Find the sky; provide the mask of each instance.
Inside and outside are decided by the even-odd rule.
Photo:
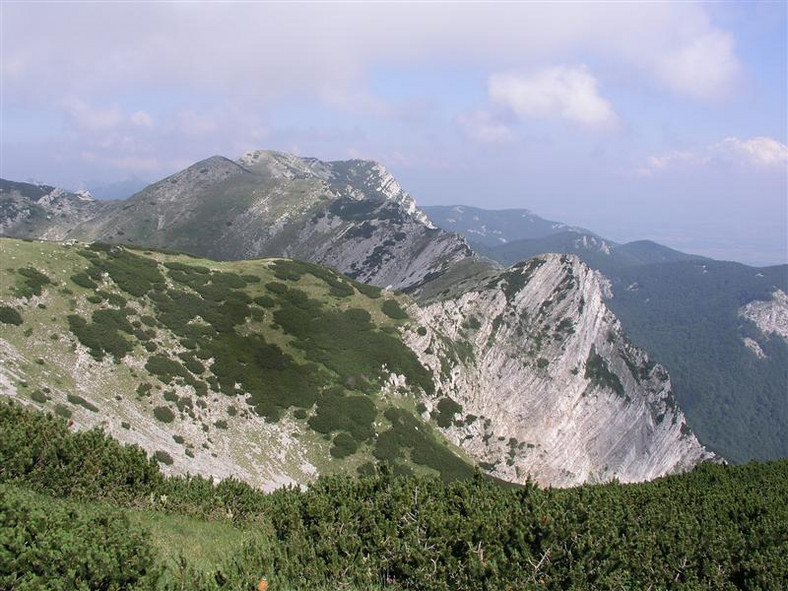
[[[648,238],[684,251],[757,265],[788,263],[788,44],[788,2],[565,2],[561,3],[511,2],[18,2],[0,0],[0,177],[16,180],[30,180],[72,189],[128,186],[158,180],[215,153],[235,159],[253,148],[279,150],[327,160],[374,159],[389,169],[420,205],[463,204],[493,209],[526,208],[544,217],[588,228],[616,242]]]

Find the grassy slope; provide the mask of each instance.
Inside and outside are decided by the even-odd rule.
[[[309,481],[315,468],[321,473],[350,472],[374,460],[377,434],[392,427],[384,413],[390,408],[414,409],[416,397],[431,389],[431,377],[399,339],[397,330],[417,330],[407,319],[392,318],[385,309],[407,307],[405,298],[351,282],[341,276],[312,265],[281,260],[260,260],[218,263],[184,255],[3,239],[0,266],[0,304],[17,310],[24,322],[3,325],[4,391],[29,404],[70,417],[83,426],[102,424],[109,433],[171,457],[177,472],[230,474],[219,469],[226,464],[238,466],[238,474],[266,487],[266,467],[277,483]],[[402,444],[394,461],[404,470],[435,474],[437,467],[408,461],[411,449]],[[357,451],[342,459],[331,453],[333,439],[342,432],[354,437]],[[384,362],[392,372],[408,376],[408,395],[388,390]],[[364,402],[371,412],[348,425],[341,410],[353,401]],[[446,444],[433,434],[426,447],[438,453]],[[169,361],[164,368],[150,366],[151,356]],[[318,429],[309,427],[318,414],[323,418]],[[277,470],[291,480],[275,480]],[[98,323],[96,313],[112,316]]]

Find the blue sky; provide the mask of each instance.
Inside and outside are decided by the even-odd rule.
[[[156,180],[215,153],[234,158],[253,148],[276,149],[324,159],[371,158],[383,163],[420,204],[468,204],[491,208],[525,207],[543,216],[587,227],[615,241],[649,238],[686,251],[759,265],[788,262],[786,2],[660,3],[261,3],[46,3],[3,1],[2,10],[1,176],[82,189],[129,179]]]

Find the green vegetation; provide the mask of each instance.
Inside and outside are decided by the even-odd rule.
[[[163,406],[155,407],[153,412],[156,419],[162,422],[167,423],[171,423],[175,420],[175,415],[170,408]]]
[[[130,523],[126,513],[118,509],[95,505],[81,505],[56,501],[46,496],[34,494],[21,488],[0,483],[0,588],[25,590],[42,589],[62,590],[75,589],[149,589],[162,577],[162,573],[155,563],[156,554],[148,533]]]
[[[119,333],[124,332],[130,334],[134,332],[132,325],[127,321],[128,310],[100,309],[93,312],[90,323],[78,315],[68,315],[69,327],[82,344],[88,348],[91,355],[98,360],[104,359],[105,354],[112,354],[118,361],[133,349],[133,344]]]
[[[463,408],[462,406],[450,398],[446,397],[439,400],[436,406],[436,411],[433,415],[438,425],[443,428],[448,428],[453,424],[455,415],[462,412]]]
[[[163,478],[155,462],[136,447],[124,447],[98,431],[69,432],[63,421],[10,404],[0,406],[0,548],[0,587],[16,588],[193,589],[251,589],[265,576],[273,588],[418,588],[422,589],[585,588],[781,588],[788,575],[788,461],[734,466],[703,464],[691,473],[637,485],[605,484],[563,490],[502,486],[477,474],[450,482],[424,477],[397,478],[387,467],[362,478],[323,477],[306,490],[287,488],[267,495],[232,479],[216,484],[198,477]],[[386,414],[394,426],[407,424],[407,414],[392,411]],[[355,441],[336,435],[337,454]],[[420,429],[414,421],[410,437]]]
[[[87,271],[88,277],[94,277],[97,273],[106,272],[121,289],[131,295],[139,297],[145,295],[155,286],[164,284],[164,277],[158,268],[158,264],[156,260],[136,254],[127,249],[96,243],[81,253],[92,263],[93,268]],[[95,256],[99,251],[104,256]]]
[[[357,451],[358,445],[353,437],[345,433],[341,433],[333,438],[333,445],[330,450],[330,453],[332,457],[339,459],[346,457],[353,454]]]
[[[403,310],[397,301],[392,299],[388,299],[383,302],[383,304],[381,308],[384,314],[385,314],[391,318],[397,320],[407,319],[408,317],[407,313]]]
[[[377,413],[374,403],[367,396],[348,396],[343,393],[341,388],[333,388],[322,395],[318,402],[316,414],[307,421],[311,428],[320,433],[326,434],[340,430],[347,431],[352,438],[359,443],[369,439],[375,434],[372,425]]]
[[[67,394],[67,399],[71,404],[78,405],[92,412],[98,412],[99,408],[82,397],[77,395]]]
[[[8,324],[13,325],[20,325],[24,322],[19,312],[15,308],[8,306],[0,306],[0,323]]]
[[[656,361],[667,366],[678,401],[700,441],[731,461],[746,461],[752,458],[765,460],[788,456],[788,398],[785,394],[788,342],[776,336],[765,336],[750,322],[738,315],[739,308],[753,299],[769,300],[775,287],[788,292],[788,274],[786,266],[758,268],[718,261],[703,261],[703,267],[697,262],[678,262],[625,267],[611,270],[615,294],[608,304],[619,318],[632,341],[645,348]],[[742,343],[745,336],[757,340],[766,358],[760,359]],[[635,285],[638,289],[626,290],[629,285]]]
[[[173,465],[173,458],[166,452],[162,450],[157,450],[152,456],[155,461],[161,464],[168,465]]]
[[[145,373],[123,387],[136,391],[139,398],[154,396],[150,406],[158,420],[173,422],[180,412],[185,421],[195,417],[194,404],[211,393],[240,396],[253,411],[273,422],[298,408],[296,416],[326,436],[327,441],[345,432],[356,444],[343,446],[344,436],[331,446],[335,454],[362,451],[368,460],[383,413],[392,403],[376,398],[389,371],[406,377],[409,387],[433,394],[432,376],[400,338],[395,322],[408,317],[394,298],[381,298],[381,289],[360,285],[330,270],[300,261],[281,260],[210,264],[176,255],[97,243],[88,246],[60,247],[10,242],[18,251],[19,266],[35,270],[15,277],[32,277],[40,284],[57,269],[71,278],[72,296],[67,302],[60,292],[48,294],[47,306],[61,313],[68,329],[95,360],[120,362],[127,356],[143,364]],[[63,359],[73,359],[73,351],[58,346],[53,352],[53,371],[63,369]],[[165,407],[150,383],[155,377],[164,387]],[[168,393],[172,385],[193,390],[189,395]],[[3,317],[15,321],[16,309],[6,305]],[[42,318],[31,309],[31,330]],[[55,411],[67,417],[73,409],[60,405]],[[110,370],[126,382],[127,369]],[[90,409],[95,408],[72,397],[71,403]],[[37,349],[31,359],[45,359]],[[43,247],[51,251],[48,257],[41,257]],[[68,347],[69,339],[56,339]]]
[[[45,274],[31,267],[17,269],[17,273],[23,278],[21,284],[16,287],[16,296],[24,298],[29,298],[33,296],[40,296],[44,286],[53,284],[49,277]]]
[[[434,433],[427,426],[406,410],[393,408],[385,411],[384,415],[392,423],[392,428],[381,433],[377,439],[374,452],[374,456],[381,461],[395,466],[405,473],[410,472],[398,461],[403,458],[406,451],[410,451],[410,458],[414,463],[428,467],[438,472],[443,480],[448,482],[453,480],[467,478],[473,474],[473,469],[437,440]]]
[[[89,289],[97,289],[98,285],[86,272],[82,271],[75,274],[71,276],[71,280],[77,285]]]
[[[623,398],[629,399],[620,380],[617,375],[611,372],[605,360],[592,348],[586,361],[585,378],[591,380],[595,387],[606,387],[610,389],[618,395]]]

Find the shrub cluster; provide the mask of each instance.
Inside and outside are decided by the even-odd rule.
[[[10,486],[0,484],[0,589],[39,589],[66,590],[70,589],[143,590],[151,589],[163,574],[156,565],[156,553],[150,540],[150,535],[129,523],[127,516],[118,509],[69,505]]]
[[[0,306],[0,323],[8,324],[13,325],[20,325],[24,322],[19,312],[15,308],[8,306]]]
[[[271,532],[265,547],[254,540],[212,572],[194,576],[185,585],[194,590],[251,588],[265,575],[274,588],[415,588],[419,589],[624,588],[782,588],[788,576],[788,460],[734,467],[705,463],[690,473],[635,485],[613,483],[562,490],[503,486],[478,474],[448,483],[434,478],[396,477],[385,467],[367,478],[323,477],[305,490],[289,487],[268,495],[232,479],[217,484],[199,477],[163,478],[155,463],[136,447],[124,447],[99,432],[70,433],[62,421],[6,403],[0,407],[0,541],[0,586],[15,588],[19,577],[48,577],[24,579],[28,588],[171,588],[157,574],[147,536],[127,524],[121,512],[96,504],[66,515],[55,501],[19,492],[20,485],[56,496],[106,502],[118,506],[148,506],[165,497],[168,511],[217,519],[231,517],[236,523]],[[352,442],[339,435],[334,439],[338,455]],[[391,413],[392,425],[407,422]]]
[[[17,273],[22,277],[22,284],[16,287],[16,293],[18,297],[28,298],[41,295],[43,287],[47,285],[52,285],[51,279],[45,274],[31,267],[17,269]]]

